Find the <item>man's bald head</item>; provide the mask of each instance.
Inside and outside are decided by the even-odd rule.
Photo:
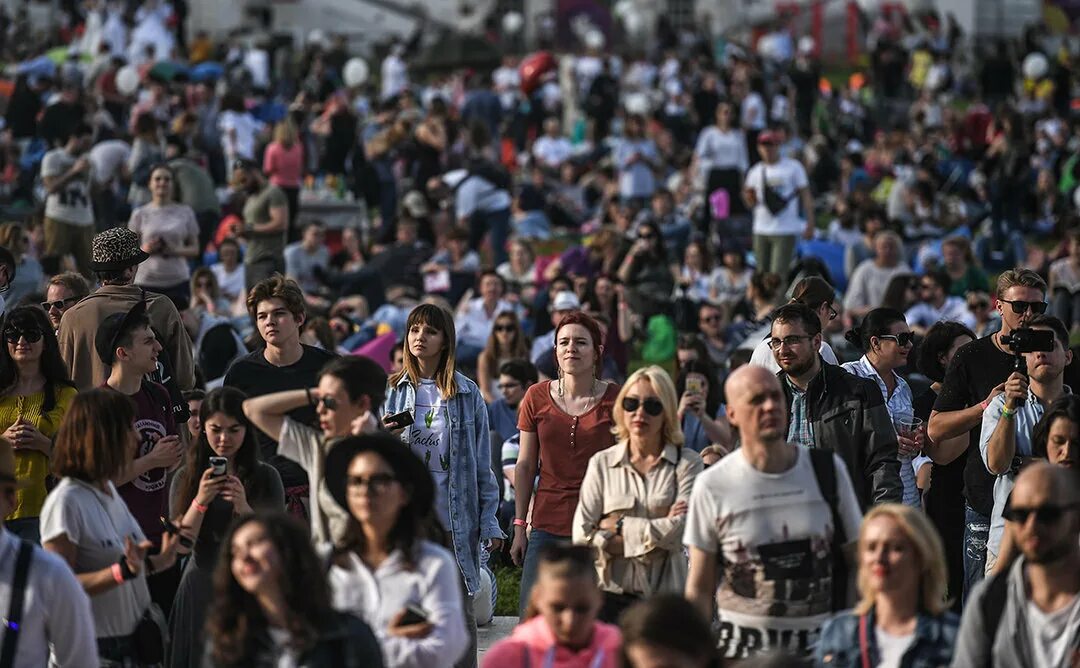
[[[1027,507],[1045,502],[1051,502],[1057,505],[1074,505],[1080,502],[1080,485],[1077,484],[1079,479],[1076,472],[1068,468],[1054,466],[1044,461],[1038,461],[1027,466],[1017,477],[1011,497],[1014,506]]]
[[[738,368],[727,378],[724,388],[728,403],[732,403],[750,388],[770,384],[780,388],[779,380],[765,368],[747,364]]]
[[[736,370],[726,381],[725,389],[728,405],[728,418],[731,424],[739,429],[740,436],[744,444],[761,442],[766,445],[785,441],[787,430],[787,412],[785,398],[779,381],[775,375],[761,367],[746,365]]]
[[[1054,563],[1077,553],[1080,533],[1080,479],[1075,471],[1071,469],[1053,466],[1046,462],[1037,462],[1026,467],[1018,476],[1008,504],[1011,511],[1018,514],[1011,526],[1016,543],[1029,562],[1037,564]]]

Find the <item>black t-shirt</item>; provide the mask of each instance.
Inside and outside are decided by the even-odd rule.
[[[930,489],[927,496],[944,501],[959,502],[962,498],[962,492],[964,485],[964,474],[968,453],[967,449],[955,459],[946,465],[933,464]],[[914,416],[928,422],[930,414],[933,409],[938,396],[932,389],[928,389],[913,400],[913,406]]]
[[[333,359],[335,355],[314,347],[303,345],[303,354],[296,363],[286,366],[274,366],[264,358],[264,347],[234,361],[225,376],[224,384],[242,390],[249,398],[289,390],[309,388],[315,386],[318,373],[329,360]],[[307,484],[307,474],[296,462],[277,455],[277,441],[259,431],[258,438],[262,460],[272,465],[277,469],[286,488]],[[290,417],[307,425],[314,426],[316,422],[316,412],[314,406],[307,406],[288,413]]]
[[[941,412],[961,410],[982,402],[997,385],[1004,382],[1013,371],[1014,357],[999,350],[991,337],[985,337],[964,345],[956,353],[946,373],[940,393],[934,405],[934,410]],[[969,505],[979,513],[990,516],[993,508],[993,490],[994,476],[987,471],[979,452],[980,423],[969,433],[969,447],[964,473],[965,496]]]

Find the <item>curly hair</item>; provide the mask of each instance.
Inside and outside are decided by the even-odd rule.
[[[311,543],[307,529],[294,519],[280,512],[263,512],[243,517],[231,527],[224,540],[213,578],[214,602],[207,620],[206,632],[215,666],[251,666],[259,650],[261,633],[268,625],[268,621],[257,599],[237,582],[232,572],[233,538],[240,529],[254,523],[260,525],[277,553],[281,565],[277,583],[286,605],[286,626],[294,649],[302,653],[315,645],[319,630],[329,625],[334,614],[325,569]]]

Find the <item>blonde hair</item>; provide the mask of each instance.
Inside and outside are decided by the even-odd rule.
[[[894,520],[914,548],[918,558],[920,609],[932,615],[939,615],[949,607],[946,599],[947,577],[943,544],[935,528],[922,512],[897,503],[886,503],[872,508],[863,519],[858,541],[859,567],[857,585],[861,598],[853,611],[858,615],[867,614],[875,604],[875,593],[869,590],[867,575],[863,570],[861,555],[864,548],[865,531],[870,522],[879,517],[888,517]]]
[[[645,380],[650,384],[662,403],[664,423],[662,433],[663,445],[681,446],[685,441],[678,415],[678,402],[675,387],[668,373],[660,366],[653,365],[637,369],[622,386],[616,398],[613,413],[613,433],[620,444],[629,442],[629,429],[626,423],[626,413],[622,407],[622,401],[629,391],[638,381]]]
[[[434,377],[435,383],[444,399],[452,398],[458,392],[454,376],[456,365],[456,333],[453,316],[448,310],[432,304],[420,304],[411,311],[407,319],[403,344],[403,368],[388,378],[389,387],[394,388],[406,375],[414,385],[419,385],[421,378],[419,359],[409,350],[408,333],[415,325],[424,325],[432,327],[442,333],[444,338],[444,345]]]
[[[290,118],[280,122],[275,126],[273,138],[275,142],[282,144],[286,148],[290,148],[296,143],[298,136],[297,130]]]
[[[1013,287],[1027,287],[1037,289],[1041,291],[1045,294],[1047,291],[1047,284],[1039,274],[1029,269],[1020,268],[1022,269],[1011,269],[1000,274],[997,281],[996,290],[996,295],[999,300],[1003,299],[1006,291]]]

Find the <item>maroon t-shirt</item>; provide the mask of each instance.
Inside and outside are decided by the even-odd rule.
[[[539,482],[536,488],[531,520],[533,527],[556,535],[570,537],[573,517],[578,502],[580,489],[590,457],[596,453],[614,445],[612,410],[620,388],[614,383],[609,384],[602,398],[587,412],[577,417],[568,415],[551,398],[550,391],[551,381],[537,383],[529,388],[519,407],[518,427],[520,431],[537,433],[540,464]]]
[[[166,468],[154,468],[119,487],[118,491],[148,539],[158,546],[163,531],[159,518],[168,514],[168,477]],[[135,404],[135,428],[139,438],[135,459],[141,458],[149,453],[161,437],[178,434],[171,408],[171,399],[167,389],[162,385],[144,380],[138,392],[130,397]]]

